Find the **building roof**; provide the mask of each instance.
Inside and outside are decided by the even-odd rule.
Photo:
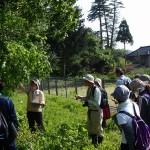
[[[137,55],[141,56],[144,55],[142,56],[149,54],[150,54],[150,46],[143,46],[145,47],[140,47],[140,48],[126,55],[126,57],[139,56]]]

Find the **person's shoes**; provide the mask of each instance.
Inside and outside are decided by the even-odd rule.
[[[95,134],[94,134],[90,137],[92,137],[92,144],[93,144],[95,148],[97,148],[99,144],[98,143],[98,136]]]
[[[102,136],[98,136],[98,144],[102,143],[103,139],[103,137]]]
[[[102,128],[106,128],[107,127],[106,120],[103,120],[102,123]]]

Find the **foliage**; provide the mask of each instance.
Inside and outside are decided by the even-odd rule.
[[[57,39],[57,41],[60,41],[65,39],[68,35],[68,33],[76,29],[76,27],[77,27],[80,14],[80,12],[79,8],[75,6],[76,0],[67,0],[63,1],[63,0],[56,1],[51,0],[48,6],[47,10],[50,15],[49,16],[50,21],[49,19],[48,31],[47,36],[48,38]]]
[[[30,51],[24,47],[23,43],[10,42],[6,45],[7,51],[7,56],[6,54],[2,63],[1,71],[0,75],[4,81],[7,81],[6,88],[5,90],[8,92],[15,86],[13,85],[17,85],[21,82],[24,82],[24,79],[28,79],[28,77],[33,76],[36,74],[36,77],[41,78],[47,76],[50,72],[50,65],[48,59],[43,51],[38,50],[37,47],[36,48],[34,44],[30,49]]]
[[[104,47],[113,49],[115,45],[115,40],[114,40],[116,36],[116,28],[118,23],[119,15],[119,9],[123,7],[123,5],[121,1],[119,0],[95,0],[92,4],[91,9],[88,15],[88,20],[91,21],[95,21],[97,18],[99,21],[100,26],[99,33],[100,43],[101,48],[105,48]]]
[[[122,56],[123,58],[126,51],[122,50],[112,50],[108,49],[104,50],[100,48],[99,47],[99,40],[95,32],[94,32],[89,28],[85,28],[82,23],[82,19],[80,22],[80,26],[73,32],[69,33],[67,38],[63,41],[59,42],[55,39],[56,40],[51,40],[49,41],[54,54],[56,56],[52,64],[54,76],[80,76],[88,72],[92,72],[93,73],[95,72],[103,74],[107,74],[116,64],[120,66],[120,65],[124,65],[121,60],[121,63],[119,62]]]
[[[125,45],[126,43],[130,43],[133,44],[133,39],[129,29],[129,27],[126,20],[122,20],[120,24],[118,33],[116,39],[117,43],[119,41],[123,43],[124,43],[124,48],[125,50]]]
[[[146,74],[150,75],[150,68],[147,68],[143,67],[141,68],[133,68],[133,69],[128,71],[127,74],[131,79],[134,79],[135,75],[138,74]]]
[[[9,93],[13,90],[14,86],[18,86],[19,82],[24,82],[28,80],[31,76],[35,76],[39,78],[44,78],[48,76],[51,72],[51,68],[50,64],[51,60],[50,56],[47,51],[49,47],[45,42],[48,34],[60,40],[67,36],[67,33],[75,29],[78,21],[78,11],[74,5],[76,1],[74,0],[59,1],[47,0],[39,1],[41,0],[19,0],[15,1],[10,0],[6,1],[0,1],[0,23],[1,21],[0,29],[1,33],[0,34],[0,45],[1,49],[0,60],[0,69],[1,71],[0,78],[5,81],[7,89],[5,90]]]
[[[81,103],[76,101],[72,99],[67,99],[50,95],[46,95],[46,105],[44,109],[43,114],[44,125],[47,131],[43,132],[38,131],[32,135],[29,131],[27,123],[26,112],[26,95],[22,94],[17,94],[11,99],[14,101],[16,110],[17,110],[17,114],[19,122],[19,136],[17,139],[18,150],[29,150],[27,149],[33,150],[45,150],[52,149],[50,150],[60,149],[75,150],[82,149],[84,150],[89,149],[93,150],[95,149],[93,145],[92,146],[91,141],[88,137],[85,122],[86,124],[86,114],[87,108],[83,108]],[[112,120],[108,120],[108,128],[105,129],[104,137],[104,141],[103,142],[100,146],[101,149],[106,149],[110,150],[119,149],[120,140],[120,136],[118,128],[113,124]]]
[[[59,71],[59,75],[63,76],[70,75],[74,75],[83,70],[81,70],[83,66],[81,62],[84,61],[85,57],[88,59],[92,56],[90,55],[94,55],[95,51],[99,48],[99,40],[90,28],[83,28],[85,27],[81,25],[74,31],[69,33],[65,40],[60,42],[55,39],[49,41],[51,48],[56,55],[57,57],[55,62],[54,60],[54,64],[55,66],[57,62],[58,63],[57,66],[60,66],[61,70],[57,70]],[[54,71],[59,68],[54,67]],[[83,56],[84,54],[84,58]],[[87,61],[86,59],[85,61]]]

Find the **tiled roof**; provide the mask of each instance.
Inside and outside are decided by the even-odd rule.
[[[150,46],[143,46],[145,47],[140,47],[140,48],[126,55],[126,57],[130,57],[135,56],[141,55],[139,56],[150,54]]]

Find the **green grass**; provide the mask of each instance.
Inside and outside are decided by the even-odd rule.
[[[17,139],[18,149],[21,150],[93,150],[95,149],[91,143],[90,139],[88,139],[86,127],[86,118],[87,108],[82,108],[82,103],[70,98],[65,98],[58,96],[54,96],[46,94],[45,93],[46,99],[46,105],[43,111],[44,127],[45,125],[46,132],[36,132],[35,134],[31,134],[28,128],[27,120],[26,115],[26,95],[22,94],[16,94],[12,99],[15,105],[19,122],[19,131],[20,129],[19,135]],[[107,120],[108,127],[104,130],[104,140],[100,147],[101,150],[117,150],[119,149],[120,141],[120,136],[121,136],[117,127],[112,121],[110,118],[109,120]]]

